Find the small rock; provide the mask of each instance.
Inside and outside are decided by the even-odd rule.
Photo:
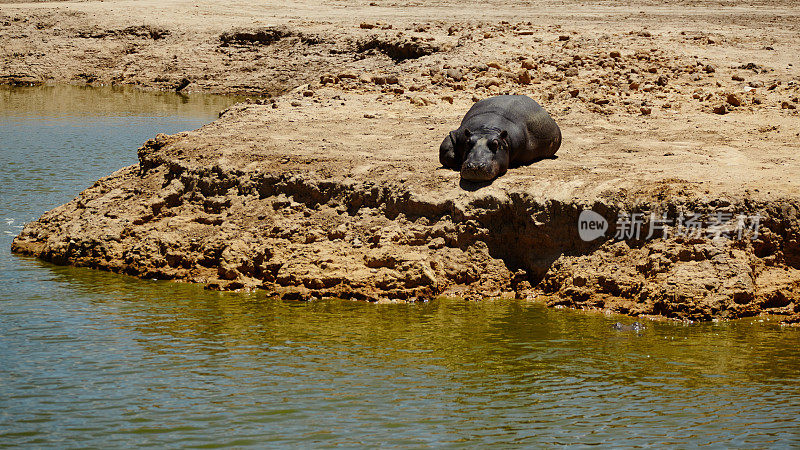
[[[516,81],[517,79],[517,74],[514,72],[509,71],[505,70],[500,70],[497,75],[500,77],[505,78],[511,79]]]
[[[363,22],[360,24],[360,28],[363,29],[372,29],[376,27],[374,26],[376,25],[364,22]]]
[[[178,92],[182,91],[185,88],[190,84],[190,80],[186,78],[182,78],[179,82],[175,87],[175,91]]]
[[[713,65],[708,64],[710,65],[706,65],[703,70],[707,73],[713,73],[716,71]]]
[[[527,69],[522,69],[518,72],[517,76],[517,80],[520,84],[524,84],[526,85],[531,83],[531,78],[530,74]]]
[[[616,59],[621,57],[621,53],[618,51],[611,51],[609,55],[611,57]]]
[[[720,104],[720,105],[713,107],[712,111],[717,114],[722,115],[726,114],[728,112],[727,108],[725,104]]]
[[[783,101],[781,104],[781,109],[787,109],[792,110],[796,109],[796,106],[792,104],[787,101]]]
[[[450,78],[457,82],[462,80],[463,78],[463,74],[460,69],[452,68],[450,68],[446,70],[446,75]]]
[[[531,70],[532,69],[536,69],[537,66],[535,61],[527,59],[523,60],[521,66],[523,69],[527,69]]]
[[[491,61],[485,65],[490,68],[501,69],[505,69],[499,62],[495,61]]]
[[[733,81],[744,81],[744,78],[742,76],[735,74],[731,77]]]
[[[345,224],[341,224],[332,230],[328,232],[328,237],[330,240],[339,239],[344,239],[345,236],[347,232],[347,227]]]
[[[731,93],[727,95],[727,103],[735,107],[741,106],[742,103],[740,98],[736,95]]]
[[[656,82],[657,85],[660,86],[666,86],[668,83],[668,79],[667,77],[662,75],[663,76],[659,76]]]
[[[399,78],[395,75],[387,75],[384,77],[386,84],[398,84],[399,82]]]
[[[570,40],[570,36],[566,35],[560,35],[558,38],[559,41],[566,41]]]
[[[609,103],[611,101],[610,100],[606,98],[602,98],[594,97],[596,98],[592,98],[591,102],[596,104],[599,105],[605,105]]]
[[[629,85],[629,89],[632,90],[638,90],[640,85],[640,83],[638,82],[631,82]]]
[[[432,103],[430,100],[424,97],[417,95],[418,96],[413,96],[409,99],[411,104],[415,105],[416,106],[427,106]]]
[[[579,71],[578,69],[574,67],[569,67],[564,73],[565,76],[572,77],[577,76],[579,75]]]
[[[653,110],[649,107],[644,107],[644,106],[640,108],[640,111],[642,115],[650,115],[652,111]]]
[[[307,90],[303,92],[303,96],[306,97],[312,97],[314,94],[314,92],[309,90]]]
[[[291,102],[291,106],[296,107],[297,107],[301,106],[301,102],[295,100]]]
[[[449,104],[453,104],[454,99],[453,97],[449,95],[446,95],[441,97],[443,101],[445,101],[449,103]]]
[[[446,243],[445,239],[442,237],[439,237],[435,238],[429,242],[428,247],[432,249],[439,249],[444,247]]]
[[[576,88],[572,89],[567,92],[569,93],[572,98],[573,96],[573,98],[578,96],[580,91]]]
[[[346,71],[338,74],[338,78],[343,79],[357,79],[358,75],[355,73],[350,71]]]
[[[309,84],[304,84],[294,88],[289,92],[292,93],[301,93],[304,91],[309,89]]]
[[[387,81],[385,77],[380,75],[372,75],[370,79],[372,83],[373,83],[377,85],[383,85],[387,83]]]
[[[485,87],[487,88],[491,86],[500,86],[501,82],[500,78],[492,77],[482,80],[480,80],[477,84],[478,87]]]

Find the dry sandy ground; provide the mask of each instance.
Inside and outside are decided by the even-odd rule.
[[[152,140],[140,150],[140,165],[121,170],[29,226],[14,243],[14,250],[53,260],[145,276],[193,280],[224,289],[259,287],[301,299],[334,296],[373,299],[412,299],[443,295],[531,297],[544,292],[551,304],[690,319],[740,316],[768,312],[796,318],[800,308],[800,175],[797,58],[800,53],[800,9],[791,2],[657,2],[533,3],[516,7],[513,2],[375,2],[278,3],[113,1],[6,4],[0,5],[0,77],[11,83],[61,82],[134,84],[146,88],[252,94],[252,102],[231,108],[216,122],[197,131]],[[475,100],[502,93],[521,93],[538,100],[560,124],[564,138],[557,158],[514,169],[490,185],[460,185],[458,173],[438,167],[437,145]],[[694,236],[620,242],[605,238],[588,244],[577,237],[578,214],[589,207],[613,222],[619,212],[665,212],[674,220],[682,211],[762,216],[758,239],[728,240]]]

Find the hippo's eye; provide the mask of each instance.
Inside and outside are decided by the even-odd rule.
[[[499,146],[499,144],[498,140],[494,139],[488,143],[489,148],[494,152],[496,152]]]

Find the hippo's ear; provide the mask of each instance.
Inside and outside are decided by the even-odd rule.
[[[466,138],[469,138],[471,136],[471,132],[468,128],[464,128],[463,133]]]
[[[508,135],[506,130],[502,130],[499,135],[499,138],[504,140],[505,139],[509,136]]]

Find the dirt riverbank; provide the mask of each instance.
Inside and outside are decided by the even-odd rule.
[[[144,88],[250,94],[253,100],[224,111],[219,120],[196,131],[154,138],[139,150],[140,164],[121,169],[23,229],[12,250],[59,263],[93,267],[145,277],[190,280],[221,289],[262,288],[293,298],[421,299],[439,295],[533,297],[542,293],[550,304],[697,320],[774,313],[796,322],[800,311],[800,181],[798,99],[800,78],[791,55],[800,54],[800,9],[788,2],[763,2],[745,8],[722,2],[542,4],[521,8],[508,2],[398,4],[379,1],[245,7],[233,2],[179,3],[113,2],[6,4],[0,5],[0,77],[10,83],[58,82],[137,85]],[[502,93],[525,93],[542,103],[561,126],[564,139],[558,158],[515,169],[487,186],[460,185],[458,173],[438,167],[438,143],[476,99]],[[578,218],[588,208],[611,223],[604,237],[588,242],[579,237]],[[702,213],[699,228],[676,228],[647,240],[650,213],[672,224]],[[639,236],[613,240],[618,217],[647,218]]]

